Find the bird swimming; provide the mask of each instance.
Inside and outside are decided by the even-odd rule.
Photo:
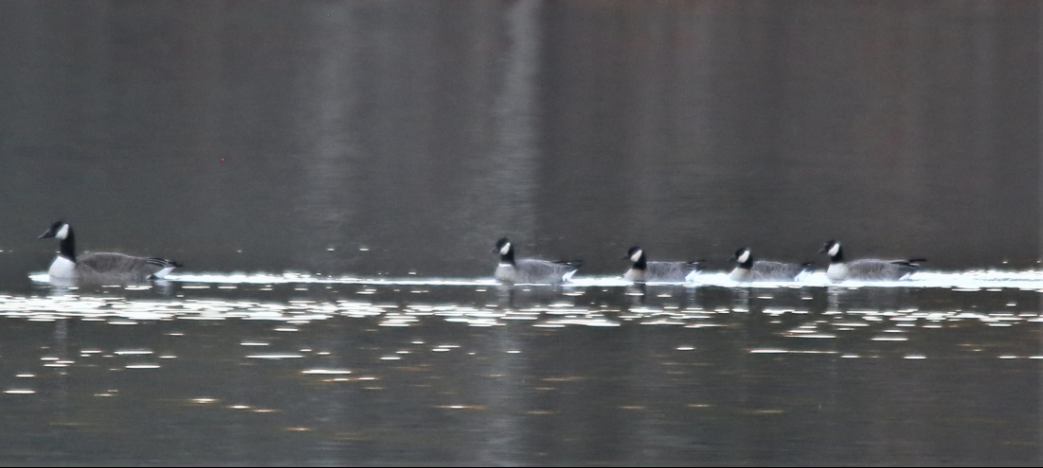
[[[927,259],[917,258],[906,260],[896,260],[862,259],[849,262],[845,260],[844,253],[839,241],[829,240],[818,253],[827,253],[830,258],[830,264],[826,273],[828,279],[835,282],[842,281],[849,279],[858,280],[895,281],[907,278],[920,268],[919,262],[923,262]]]
[[[760,281],[791,281],[795,279],[810,267],[810,263],[799,264],[769,261],[754,260],[751,249],[746,246],[737,250],[732,260],[736,261],[737,265],[730,274],[729,278],[735,281],[745,282]]]
[[[164,278],[173,268],[184,266],[177,262],[161,258],[149,257],[138,257],[117,253],[92,253],[77,257],[75,245],[75,235],[71,225],[63,221],[56,221],[39,239],[55,238],[60,241],[59,253],[50,266],[47,274],[52,278],[97,281],[136,282]]]
[[[516,260],[514,245],[506,238],[502,238],[497,241],[496,246],[492,252],[500,254],[500,261],[495,271],[494,277],[498,280],[507,283],[558,284],[570,280],[581,265],[583,261],[552,261],[524,258]]]
[[[625,279],[637,282],[682,282],[691,281],[698,272],[701,261],[684,262],[680,261],[665,262],[661,261],[653,262],[648,262],[646,252],[640,246],[633,246],[628,251],[627,256],[622,257],[631,261],[631,266],[624,275]]]

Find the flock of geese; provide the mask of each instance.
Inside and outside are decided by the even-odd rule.
[[[117,253],[93,253],[77,256],[74,231],[68,222],[57,221],[39,239],[53,238],[59,241],[59,252],[49,268],[48,275],[55,279],[93,281],[134,282],[161,279],[181,264],[171,260],[154,257],[138,257]],[[493,253],[499,253],[500,260],[494,275],[497,280],[506,283],[545,284],[558,284],[569,281],[581,265],[582,261],[551,261],[528,258],[516,258],[514,245],[506,237],[497,241]],[[829,240],[819,252],[830,255],[830,264],[826,273],[828,279],[835,282],[847,280],[878,281],[895,281],[905,279],[917,270],[924,259],[894,260],[864,259],[847,262],[839,241]],[[649,261],[646,253],[639,245],[630,248],[625,257],[632,264],[623,278],[636,282],[690,282],[700,270],[700,261],[684,262]],[[755,260],[750,248],[744,247],[737,250],[731,259],[737,264],[728,277],[738,282],[777,281],[794,281],[812,266],[808,263],[801,264]]]
[[[917,270],[924,259],[895,260],[863,259],[847,262],[840,241],[830,240],[822,248],[819,253],[829,254],[830,264],[826,273],[827,278],[834,282],[849,280],[872,281],[896,281],[906,279]],[[513,245],[506,237],[497,242],[495,252],[499,253],[500,261],[495,273],[496,280],[511,283],[546,283],[555,284],[567,281],[575,274],[582,262],[576,261],[551,261],[535,259],[516,259]],[[630,269],[624,274],[624,278],[635,282],[691,282],[700,270],[700,261],[683,262],[677,261],[649,261],[646,253],[639,245],[629,248],[626,258],[632,263]],[[730,279],[740,282],[753,282],[762,281],[777,282],[794,281],[802,274],[812,268],[810,263],[799,264],[771,261],[755,260],[749,247],[744,247],[737,250],[731,260],[737,264],[729,275]]]

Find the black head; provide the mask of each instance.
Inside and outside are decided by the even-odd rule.
[[[737,262],[740,266],[748,268],[752,266],[753,262],[752,252],[749,247],[743,247],[738,249],[737,249],[732,259],[732,260]]]
[[[832,260],[841,260],[843,257],[843,255],[840,242],[836,240],[828,240],[820,250],[819,253],[825,253],[829,255]]]
[[[636,245],[628,249],[628,254],[622,259],[629,260],[632,264],[632,268],[639,270],[644,270],[647,266],[647,258],[646,254],[642,248]]]
[[[492,253],[498,253],[501,257],[505,257],[513,254],[514,249],[512,244],[508,238],[504,237],[497,241],[495,247],[492,251]]]
[[[61,221],[57,221],[51,225],[51,227],[37,238],[40,239],[56,238],[60,240],[65,240],[68,236],[70,228],[67,222]]]

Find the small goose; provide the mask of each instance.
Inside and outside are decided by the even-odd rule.
[[[137,257],[116,253],[92,253],[77,257],[75,249],[75,238],[73,230],[69,224],[63,221],[57,221],[38,239],[55,238],[60,240],[60,252],[50,266],[48,273],[51,278],[87,280],[88,281],[105,281],[128,282],[161,279],[176,267],[181,267],[181,264],[167,259]]]
[[[800,264],[754,260],[750,248],[744,247],[737,250],[732,260],[738,263],[735,269],[730,273],[729,278],[735,281],[745,282],[758,281],[793,281],[803,272],[810,268],[810,263]]]
[[[821,248],[820,253],[827,253],[830,257],[831,262],[826,273],[828,279],[835,282],[842,281],[847,279],[862,280],[895,281],[905,279],[915,272],[921,266],[917,263],[927,259],[892,260],[862,259],[846,263],[840,242],[831,239]]]
[[[629,259],[632,263],[630,268],[624,275],[625,279],[637,282],[684,282],[691,281],[699,270],[700,261],[686,262],[647,262],[647,255],[643,249],[638,246],[633,246],[628,251],[628,255],[622,258]]]
[[[556,284],[570,280],[581,265],[582,261],[549,261],[534,259],[515,259],[515,252],[512,243],[506,238],[499,239],[492,253],[499,253],[500,261],[494,275],[497,280],[507,283]]]

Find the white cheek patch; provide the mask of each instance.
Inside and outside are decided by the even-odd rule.
[[[749,259],[750,255],[750,251],[746,250],[737,259],[739,263],[744,263]]]
[[[638,262],[643,254],[643,250],[638,249],[630,258],[632,262]]]
[[[839,252],[840,248],[840,244],[838,243],[834,243],[834,245],[829,249],[828,254],[832,257],[836,256]]]
[[[510,244],[509,242],[504,244],[504,246],[500,249],[500,253],[503,257],[504,256],[508,254],[511,248],[511,242]]]
[[[68,235],[69,225],[65,223],[55,236],[57,239],[62,240],[66,239]]]

